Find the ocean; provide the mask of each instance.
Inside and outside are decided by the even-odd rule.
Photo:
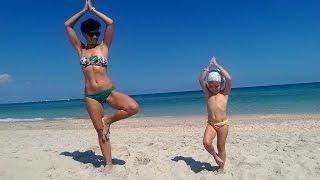
[[[261,114],[282,114],[301,113],[314,114],[320,112],[320,83],[305,83],[303,84],[277,85],[271,86],[250,87],[240,88],[233,88],[229,98],[228,113],[230,115]],[[7,104],[0,104],[0,122],[21,121],[61,120],[64,119],[89,119],[82,99],[72,99],[70,100],[63,100],[40,102],[19,103]],[[165,116],[175,116],[204,115],[206,112],[206,103],[204,95],[201,91],[189,91],[185,92],[176,92],[140,95],[135,95],[131,96],[140,104],[140,111],[136,117]],[[105,105],[106,114],[111,113],[112,109],[107,105]]]

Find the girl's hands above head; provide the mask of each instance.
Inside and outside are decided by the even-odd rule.
[[[208,66],[217,65],[218,64],[216,58],[213,56],[209,62]]]

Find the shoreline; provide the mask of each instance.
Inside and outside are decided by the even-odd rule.
[[[280,116],[278,117],[285,116],[315,116],[320,115],[320,112],[313,112],[301,113],[298,112],[294,113],[250,113],[236,114],[228,115],[228,119],[234,119],[241,118],[239,119],[254,117],[275,116]],[[72,117],[68,118],[43,118],[39,117],[41,118],[29,118],[18,120],[20,119],[10,118],[4,118],[7,119],[11,119],[7,121],[0,121],[0,126],[1,124],[12,123],[35,123],[39,122],[66,121],[91,120],[88,118],[90,117],[82,118],[76,118]],[[198,118],[199,117],[204,117],[207,115],[201,114],[198,114],[194,115],[178,115],[172,116],[174,115],[170,115],[140,116],[130,117],[130,119],[145,119],[164,118],[181,118],[179,119],[185,118],[190,119],[190,117]]]

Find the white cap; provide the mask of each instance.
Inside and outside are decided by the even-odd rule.
[[[219,72],[215,71],[211,71],[207,76],[207,82],[214,81],[222,82],[222,78]]]

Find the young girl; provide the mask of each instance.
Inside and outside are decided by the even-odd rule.
[[[226,159],[226,154],[225,145],[228,132],[227,106],[229,93],[230,95],[232,81],[231,77],[227,71],[223,67],[219,65],[214,56],[210,61],[208,65],[203,71],[200,76],[199,81],[202,89],[207,99],[207,106],[208,118],[207,125],[205,131],[203,140],[203,144],[206,150],[212,155],[219,167],[218,171],[219,173],[223,172]],[[217,142],[218,154],[215,150],[212,144],[213,140],[217,135]],[[211,66],[216,66],[217,70],[210,71]]]

